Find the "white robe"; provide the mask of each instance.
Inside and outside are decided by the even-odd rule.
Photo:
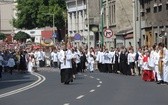
[[[155,52],[154,57],[154,62],[155,66],[154,69],[156,73],[157,79],[159,81],[163,80],[163,76],[164,75],[160,74],[158,64],[159,64],[159,60],[160,58],[159,52]]]
[[[67,69],[72,68],[72,63],[71,62],[73,55],[72,57],[72,52],[69,50],[65,51],[61,50],[58,57],[60,63],[61,63],[60,67],[62,68],[60,69]],[[65,58],[66,56],[66,60]],[[65,60],[64,61],[64,59],[65,59]]]
[[[164,50],[164,56],[163,61],[164,65],[163,70],[163,78],[164,82],[168,82],[168,50]]]

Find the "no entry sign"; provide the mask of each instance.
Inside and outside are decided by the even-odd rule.
[[[107,38],[111,38],[113,35],[113,34],[112,30],[108,29],[107,28],[104,32],[104,36]]]

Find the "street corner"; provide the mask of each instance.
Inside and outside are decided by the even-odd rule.
[[[0,80],[0,94],[5,92],[11,90],[21,87],[22,87],[35,81],[36,80],[38,79],[29,73],[13,73],[12,75],[7,73],[3,73],[2,76],[2,78]]]

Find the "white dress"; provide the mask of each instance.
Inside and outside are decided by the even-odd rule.
[[[28,59],[28,72],[32,73],[33,72],[32,68],[33,70],[33,65],[32,58],[30,56]]]

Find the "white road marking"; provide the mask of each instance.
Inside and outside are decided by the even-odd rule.
[[[26,81],[30,81],[32,80],[25,79],[23,80],[6,80],[0,81],[1,82],[22,82]]]
[[[90,91],[90,92],[94,92],[96,90],[93,89],[91,90]]]
[[[95,78],[92,76],[90,76],[90,78]]]
[[[80,99],[84,97],[84,95],[81,95],[76,98],[76,99]]]
[[[97,87],[100,87],[102,85],[97,85]]]
[[[102,84],[102,81],[99,81],[100,84]]]
[[[0,98],[2,98],[16,94],[30,89],[35,87],[39,85],[47,79],[42,75],[37,73],[33,73],[31,74],[39,78],[38,79],[38,80],[31,84],[26,86],[12,91],[2,94],[0,94]]]
[[[66,103],[63,105],[70,105],[70,103]]]
[[[97,78],[98,81],[101,79]]]

